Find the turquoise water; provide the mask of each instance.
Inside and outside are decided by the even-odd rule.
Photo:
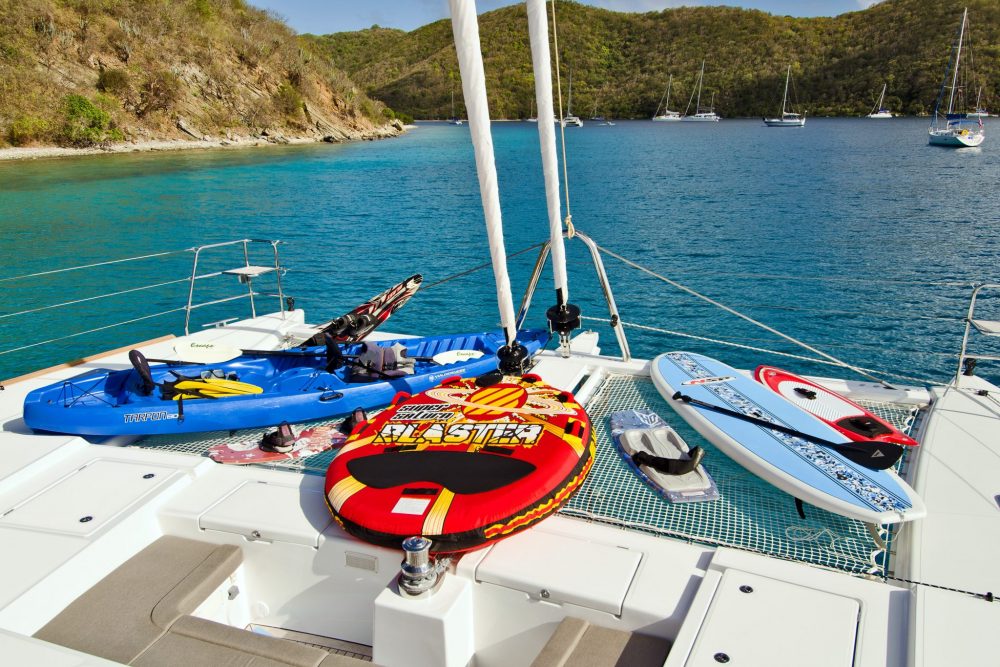
[[[1000,160],[995,136],[980,149],[950,150],[927,146],[924,120],[810,119],[805,129],[765,129],[759,121],[729,120],[712,125],[629,122],[567,130],[572,209],[575,224],[602,245],[853,364],[943,381],[955,368],[971,281],[999,280]],[[336,146],[277,147],[251,150],[119,155],[0,164],[0,279],[244,237],[283,239],[284,291],[315,321],[337,315],[410,273],[424,273],[427,285],[489,260],[468,128],[425,123],[399,140]],[[188,292],[184,282],[22,316],[9,314],[70,300],[182,279],[190,273],[191,254],[182,254],[99,269],[0,282],[0,377],[10,377],[43,366],[171,332],[182,333],[184,314],[176,312],[10,354],[13,348],[181,307]],[[623,320],[791,352],[802,352],[770,335],[607,257],[605,261]],[[496,123],[494,131],[508,251],[526,248],[547,235],[536,126],[523,123]],[[485,270],[424,290],[393,318],[389,328],[413,334],[492,328],[498,321],[491,272]],[[803,372],[844,374],[827,368],[654,332],[628,330],[634,355],[646,357],[671,349],[693,349],[742,367],[771,362]],[[608,316],[584,247],[574,242],[568,249],[572,299],[590,316]],[[509,263],[517,302],[536,256],[533,250]],[[528,323],[540,324],[552,297],[551,273],[546,271]],[[606,352],[616,350],[611,330],[596,322]],[[223,317],[214,308],[196,312],[198,324]],[[230,292],[199,285],[199,294],[222,296]]]

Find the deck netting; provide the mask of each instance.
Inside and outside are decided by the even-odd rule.
[[[275,430],[273,426],[268,428],[242,430],[235,432],[227,431],[151,436],[137,442],[132,446],[208,457],[211,448],[217,444],[259,443],[266,432]],[[308,474],[324,475],[337,450],[331,449],[311,456],[265,463],[249,464],[258,467]],[[306,429],[331,424],[341,424],[343,418],[316,421],[293,426],[293,430],[297,434]]]
[[[856,573],[887,575],[893,532],[882,527],[878,543],[865,524],[807,505],[804,520],[799,517],[792,497],[744,470],[684,423],[662,399],[649,378],[630,375],[610,375],[586,407],[597,433],[597,458],[588,479],[578,493],[559,511],[563,514],[707,545],[733,547]],[[707,451],[704,464],[718,486],[721,497],[715,501],[673,504],[662,499],[631,472],[609,439],[608,418],[615,410],[653,409],[680,433],[691,446],[700,445]],[[205,456],[216,443],[257,442],[271,428],[147,437],[133,446]],[[337,450],[333,449],[306,458],[253,465],[259,467],[323,476]],[[913,428],[918,413],[917,406],[858,401],[905,432]],[[297,430],[342,421],[338,418],[293,427]]]
[[[806,504],[804,520],[799,517],[793,497],[748,472],[700,436],[666,404],[648,378],[626,375],[611,375],[586,407],[596,431],[598,453],[593,469],[580,491],[562,508],[561,513],[707,545],[733,547],[850,572],[880,575],[888,574],[888,551],[891,547],[892,531],[880,528],[878,541],[863,522],[849,519]],[[685,438],[690,446],[701,445],[706,451],[704,465],[718,486],[721,498],[714,501],[672,504],[664,500],[636,477],[618,454],[610,438],[608,418],[614,411],[645,408],[657,412]],[[861,402],[867,408],[905,431],[912,427],[918,407],[884,403]]]

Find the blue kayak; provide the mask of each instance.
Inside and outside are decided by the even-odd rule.
[[[249,353],[219,364],[149,364],[136,350],[129,354],[135,368],[123,370],[97,369],[30,392],[24,401],[24,422],[34,430],[94,436],[163,434],[253,428],[348,415],[358,408],[366,410],[387,406],[398,392],[419,393],[452,376],[474,377],[497,368],[496,351],[505,344],[501,332],[486,332]],[[523,330],[516,339],[533,355],[550,340],[546,330]]]

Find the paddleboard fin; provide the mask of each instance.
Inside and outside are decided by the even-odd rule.
[[[806,519],[804,508],[804,504],[802,500],[796,497],[795,499],[794,497],[796,510],[799,516],[802,520]]]

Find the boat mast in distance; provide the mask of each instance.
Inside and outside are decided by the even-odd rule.
[[[658,122],[668,122],[681,120],[681,116],[679,112],[670,110],[669,106],[670,98],[670,93],[672,85],[672,73],[668,80],[668,85],[664,94],[661,99],[651,120]],[[662,114],[660,112],[660,107],[664,108]]]
[[[684,115],[681,120],[687,122],[718,122],[721,118],[714,113],[713,108],[706,111],[701,111],[700,102],[704,76],[705,60],[703,59],[697,80],[696,89],[692,94],[692,98],[690,99]],[[689,116],[687,113],[696,95],[695,114]],[[713,97],[713,106],[714,104],[714,95]]]
[[[957,40],[953,49],[954,55],[946,70],[935,106],[929,133],[929,144],[948,147],[975,147],[981,145],[986,137],[982,117],[970,118],[969,114],[956,107],[956,97],[958,97],[958,106],[964,108],[965,104],[964,87],[960,85],[959,74],[963,62],[962,50],[965,45],[965,36],[968,26],[968,12],[967,7],[963,13]],[[946,89],[948,92],[948,104],[942,120],[942,108]],[[967,69],[971,57],[965,60]]]
[[[884,103],[885,94],[887,89],[887,84],[883,83],[883,88],[877,102],[870,113],[865,117],[872,119],[889,119],[893,118],[893,114],[889,110],[885,108]]]
[[[786,73],[786,78],[782,103],[780,115],[773,118],[762,118],[765,125],[769,127],[803,127],[806,121],[805,116],[797,113],[790,112],[787,108],[790,78],[791,64],[789,64]]]

